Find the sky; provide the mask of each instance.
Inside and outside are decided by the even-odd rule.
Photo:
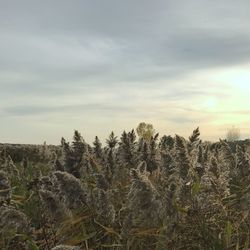
[[[97,134],[103,141],[113,130],[118,136],[124,130],[130,130],[142,122],[152,123],[160,135],[178,134],[187,137],[199,125],[202,140],[216,140],[224,138],[228,128],[235,126],[240,128],[242,138],[250,138],[250,0],[222,0],[218,1],[198,0],[70,0],[0,0],[0,142],[17,143],[39,143],[59,144],[62,136],[71,141],[75,129],[79,131],[88,142],[92,142]]]

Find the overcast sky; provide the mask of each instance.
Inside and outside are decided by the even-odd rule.
[[[135,128],[140,121],[152,123],[161,134],[178,134],[187,136],[199,125],[204,140],[216,140],[224,137],[227,129],[234,125],[240,128],[242,137],[250,137],[250,0],[222,0],[218,1],[198,0],[51,0],[0,0],[0,142],[31,143],[59,143],[61,136],[71,140],[74,128],[79,130],[88,142],[92,142],[95,135],[105,138],[113,129],[118,135],[124,130]]]

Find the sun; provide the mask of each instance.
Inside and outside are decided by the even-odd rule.
[[[203,103],[203,108],[205,108],[207,110],[211,110],[215,109],[217,105],[217,100],[213,97],[209,97],[211,98],[207,98]]]

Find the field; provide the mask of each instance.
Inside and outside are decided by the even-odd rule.
[[[190,137],[186,139],[178,135],[160,137],[155,133],[137,136],[135,131],[123,132],[119,138],[112,132],[103,146],[97,136],[92,145],[86,143],[79,132],[75,130],[71,144],[62,138],[60,146],[36,145],[21,145],[1,144],[0,167],[0,249],[7,250],[37,249],[70,250],[82,249],[141,250],[188,249],[199,250],[242,249],[246,250],[250,248],[250,145],[249,141],[228,142],[224,140],[214,143],[201,141],[198,127],[193,132]]]

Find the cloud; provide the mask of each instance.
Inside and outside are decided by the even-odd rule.
[[[65,117],[72,118],[79,117],[76,124],[83,122],[81,116],[90,119],[85,127],[93,134],[98,127],[100,121],[108,127],[130,127],[143,119],[158,124],[162,132],[167,123],[183,132],[180,125],[184,123],[186,130],[196,123],[204,124],[209,135],[208,125],[223,124],[222,117],[228,122],[230,117],[248,114],[239,103],[244,95],[247,104],[246,96],[229,83],[216,78],[217,72],[222,69],[228,72],[250,62],[250,51],[249,12],[250,2],[246,0],[238,2],[231,0],[216,1],[194,0],[188,1],[160,0],[155,2],[150,0],[126,1],[109,0],[105,1],[95,0],[88,1],[74,0],[35,1],[29,0],[9,0],[1,3],[0,14],[0,116],[6,121],[1,125],[3,130],[12,119],[23,119],[22,131],[29,137],[28,130],[25,126],[25,118],[36,127],[37,131],[52,128],[60,135],[71,128],[70,122],[64,123],[65,129],[55,129],[55,125]],[[41,125],[32,123],[32,118],[37,122],[39,117],[48,123]],[[33,140],[39,140],[38,134]]]
[[[65,114],[65,115],[69,114],[83,112],[81,113],[88,112],[95,112],[105,114],[105,115],[110,114],[115,114],[118,112],[128,112],[133,110],[133,108],[128,106],[122,105],[117,105],[116,107],[112,105],[97,104],[93,103],[93,104],[70,105],[54,106],[39,106],[33,105],[27,106],[29,105],[23,106],[13,106],[7,107],[3,109],[3,113],[6,115],[17,116],[30,116],[48,114]]]

